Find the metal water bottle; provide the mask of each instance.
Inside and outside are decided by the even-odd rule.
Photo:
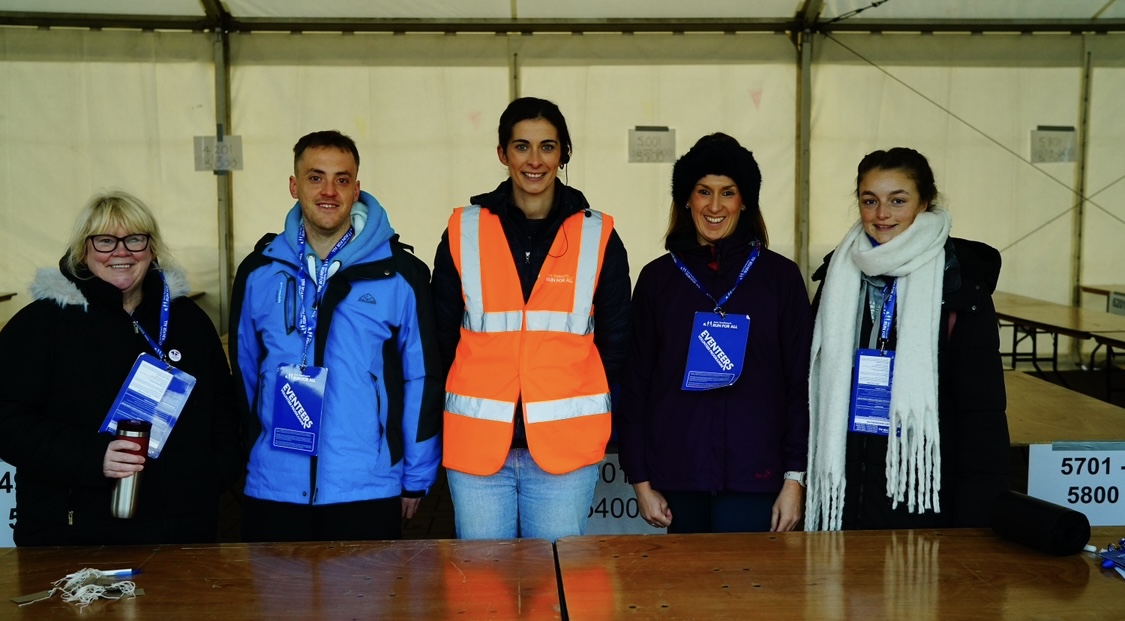
[[[111,508],[112,515],[117,518],[128,519],[133,517],[139,492],[140,481],[142,472],[136,472],[130,476],[116,481],[112,495]],[[142,446],[139,450],[126,452],[148,458],[147,455],[151,426],[150,422],[130,419],[118,421],[116,438],[129,440]]]

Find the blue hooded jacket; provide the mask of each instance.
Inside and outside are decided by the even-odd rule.
[[[283,235],[265,237],[239,267],[233,290],[229,350],[247,428],[250,453],[245,495],[262,500],[319,505],[425,494],[435,479],[440,460],[443,385],[433,326],[428,267],[399,243],[383,208],[373,196],[363,191],[351,211],[354,238],[332,258],[306,362],[328,369],[317,457],[273,448],[271,443],[279,364],[301,364],[305,338],[297,326],[302,300],[298,293],[300,279],[305,279],[304,313],[312,317],[316,286],[307,274],[316,274],[322,262],[309,246],[302,273],[297,236],[303,221],[299,203],[289,211]]]

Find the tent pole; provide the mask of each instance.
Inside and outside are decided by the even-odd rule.
[[[815,33],[806,29],[797,35],[796,41],[798,55],[796,129],[797,141],[795,182],[794,258],[805,280],[806,286],[811,291],[811,276],[809,239],[810,235],[810,177],[811,111],[812,88],[811,83],[811,66]]]
[[[231,207],[233,203],[232,177],[229,171],[215,171],[217,198],[219,291],[219,320],[218,333],[225,334],[229,325],[230,299],[234,273],[233,240],[233,216]],[[230,50],[228,33],[221,27],[215,29],[213,44],[215,83],[215,112],[218,138],[231,133],[231,125],[230,75],[229,66]]]
[[[791,31],[791,39],[797,49],[796,104],[796,146],[794,248],[794,259],[804,279],[808,291],[812,291],[809,241],[810,237],[810,176],[812,87],[811,82],[813,51],[819,17],[823,9],[824,0],[804,0],[796,15],[797,22],[802,26]]]
[[[509,71],[509,100],[512,101],[520,97],[520,67],[518,57],[518,52],[514,52],[510,54]]]
[[[1087,191],[1086,186],[1088,155],[1089,117],[1092,63],[1092,54],[1088,46],[1088,35],[1083,35],[1083,59],[1080,93],[1077,144],[1075,175],[1075,194],[1078,200],[1072,213],[1071,266],[1070,264],[1071,305],[1077,307],[1081,306],[1081,286],[1083,262],[1083,244]],[[1082,361],[1081,341],[1074,339],[1071,345],[1072,358]]]

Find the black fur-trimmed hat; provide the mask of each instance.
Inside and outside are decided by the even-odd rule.
[[[703,137],[685,154],[676,161],[673,169],[671,193],[675,206],[682,207],[687,205],[691,192],[700,179],[708,175],[723,175],[731,178],[737,185],[746,207],[757,208],[762,179],[759,167],[751,151],[743,147],[731,136],[720,133],[714,133]]]

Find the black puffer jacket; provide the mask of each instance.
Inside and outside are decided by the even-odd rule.
[[[997,284],[1001,263],[1000,252],[983,243],[950,237],[946,244],[941,325],[938,341],[939,386],[939,429],[941,445],[941,513],[909,514],[904,503],[894,510],[886,493],[885,461],[888,438],[860,433],[848,433],[846,458],[846,487],[843,514],[843,529],[935,528],[940,527],[987,527],[992,504],[996,497],[1009,489],[1010,445],[1006,416],[1006,399],[996,314],[991,296]],[[867,343],[874,323],[866,312],[859,343]],[[814,281],[824,280],[831,254],[813,276]],[[894,349],[896,336],[892,329],[889,347]],[[814,313],[819,306],[820,288],[814,300]]]
[[[198,380],[159,458],[145,463],[135,518],[122,520],[111,517],[110,504],[113,482],[102,474],[102,461],[111,435],[97,431],[139,353],[152,351],[144,337],[133,329],[134,317],[149,334],[158,334],[162,286],[156,270],[150,270],[143,284],[143,300],[131,318],[123,309],[121,290],[87,273],[78,276],[57,270],[42,270],[32,291],[36,300],[18,312],[0,333],[0,458],[16,467],[18,513],[14,533],[16,545],[109,545],[214,541],[217,535],[219,494],[245,467],[238,451],[240,432],[233,401],[233,384],[219,338],[208,316],[187,297],[186,279],[169,271],[169,284],[173,294],[165,352],[178,351],[176,366]]]

